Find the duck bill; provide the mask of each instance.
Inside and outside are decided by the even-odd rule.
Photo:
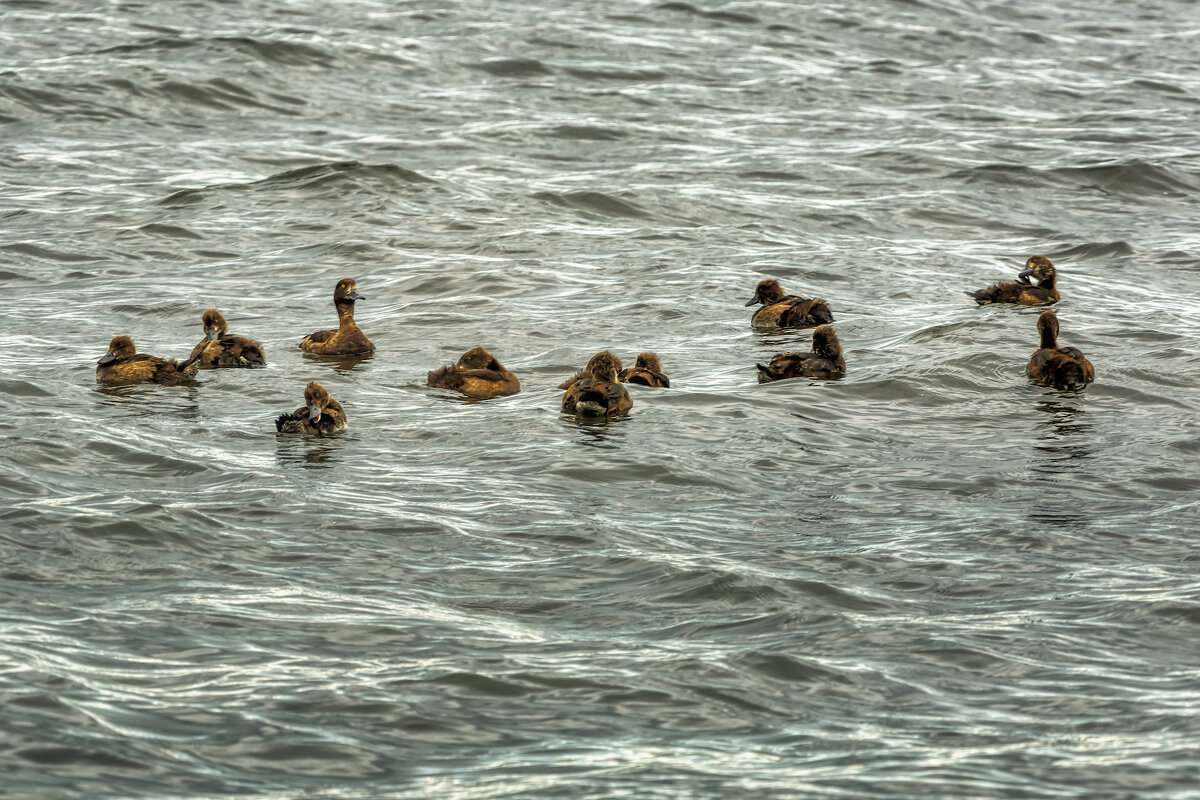
[[[114,353],[110,350],[96,363],[99,365],[106,365],[115,362],[117,358]]]
[[[1028,269],[1023,271],[1018,274],[1018,280],[1022,283],[1027,284],[1031,283],[1031,278],[1035,273],[1033,269]]]
[[[759,298],[755,297],[749,300],[749,301],[745,303],[745,307],[750,307],[760,303]]]
[[[347,299],[351,301],[355,301],[363,299],[367,299],[363,295],[359,294],[355,288],[349,292],[346,296]]]
[[[219,337],[219,331],[215,328],[206,329],[206,341],[216,341]]]
[[[309,405],[309,421],[316,422],[321,416],[323,409],[318,404],[313,403]]]

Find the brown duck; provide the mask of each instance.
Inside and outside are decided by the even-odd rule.
[[[260,344],[244,337],[227,335],[227,324],[222,314],[216,309],[207,309],[202,316],[202,321],[205,337],[192,351],[191,360],[195,360],[201,369],[221,367],[256,367],[265,365],[265,358]]]
[[[598,365],[602,362],[606,362],[610,359],[614,361],[616,370],[620,373],[623,368],[622,360],[614,354],[608,351],[603,351],[593,356],[584,368],[571,377],[559,384],[558,389],[567,389],[584,378],[592,376],[592,369],[594,365]]]
[[[562,399],[562,411],[586,418],[601,418],[628,412],[632,406],[632,401],[625,388],[617,379],[619,359],[611,352],[603,351],[590,358],[585,375],[568,387]]]
[[[1005,303],[1029,305],[1053,303],[1059,301],[1059,293],[1056,287],[1056,270],[1054,264],[1045,256],[1031,256],[1026,263],[1026,269],[1018,274],[1018,281],[1005,281],[981,290],[967,293],[975,299],[978,304]],[[1036,285],[1031,284],[1030,278],[1037,279]]]
[[[652,352],[643,352],[638,355],[635,366],[621,370],[618,374],[618,380],[623,383],[633,383],[656,388],[669,388],[670,384],[669,380],[663,372],[658,356]]]
[[[354,319],[354,304],[356,300],[367,299],[356,292],[356,282],[352,279],[342,279],[336,285],[334,295],[334,304],[339,318],[339,327],[335,330],[318,331],[307,336],[300,342],[300,348],[306,352],[318,355],[365,355],[374,351],[374,345],[357,326]]]
[[[133,340],[128,336],[113,337],[106,353],[97,363],[96,375],[99,382],[109,385],[127,385],[145,382],[164,384],[179,384],[189,382],[195,378],[198,368],[195,358],[180,362],[137,353]]]
[[[1059,326],[1056,314],[1048,309],[1039,315],[1037,326],[1041,338],[1040,348],[1033,353],[1027,365],[1027,373],[1030,378],[1040,384],[1066,390],[1078,390],[1095,380],[1094,368],[1081,351],[1072,347],[1057,347]]]
[[[845,373],[845,363],[841,345],[832,326],[823,325],[816,328],[813,333],[812,351],[808,353],[798,352],[786,352],[775,355],[767,365],[757,364],[760,382],[765,382],[797,377],[830,378],[842,377]]]
[[[305,389],[305,405],[293,412],[280,415],[276,420],[276,432],[310,434],[323,436],[344,431],[347,427],[347,417],[340,403],[333,399],[323,386],[315,382],[310,382]]]
[[[446,366],[428,373],[428,386],[455,390],[475,399],[487,399],[515,394],[520,391],[520,380],[502,365],[489,351],[482,347],[474,347],[463,354],[456,364]]]
[[[760,303],[763,307],[754,312],[751,321],[753,327],[759,329],[800,328],[832,323],[834,320],[828,304],[824,299],[808,299],[793,295],[786,295],[777,280],[765,279],[758,284],[753,298],[746,303],[747,308]]]

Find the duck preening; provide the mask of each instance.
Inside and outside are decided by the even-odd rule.
[[[759,329],[800,328],[832,323],[834,320],[828,304],[824,299],[808,299],[794,295],[786,295],[777,280],[765,279],[758,284],[753,298],[746,303],[747,308],[760,303],[763,307],[754,312],[751,321],[752,326]]]
[[[495,356],[483,347],[474,347],[463,354],[456,364],[446,366],[428,373],[428,386],[455,390],[475,399],[487,399],[515,394],[520,391],[520,380],[511,372],[502,366]]]
[[[256,367],[265,365],[265,357],[260,344],[247,338],[233,335],[227,335],[227,324],[222,314],[216,309],[207,309],[202,316],[202,321],[205,337],[192,351],[191,360],[195,360],[200,369],[223,367]]]
[[[591,358],[583,374],[568,386],[562,400],[562,411],[588,418],[600,418],[628,412],[632,406],[632,401],[625,388],[617,379],[620,361],[615,355],[607,351],[602,351]]]
[[[1095,380],[1094,368],[1081,351],[1075,348],[1057,346],[1059,324],[1055,313],[1049,309],[1039,315],[1037,325],[1040,336],[1040,347],[1032,355],[1027,365],[1027,374],[1031,379],[1040,384],[1066,390],[1078,390]]]
[[[767,365],[757,364],[760,382],[765,382],[797,377],[834,378],[845,375],[845,363],[840,342],[832,326],[823,325],[816,328],[813,333],[812,351],[807,353],[801,352],[786,352],[775,355]]]
[[[670,381],[663,372],[658,356],[652,352],[642,352],[637,357],[635,366],[620,370],[618,374],[618,380],[623,383],[633,383],[655,388],[670,388]]]
[[[344,431],[347,427],[347,417],[340,403],[332,398],[327,390],[320,383],[310,382],[305,389],[305,405],[293,412],[280,415],[276,420],[277,433],[299,433],[319,435],[323,436]]]
[[[352,279],[342,279],[336,285],[334,295],[334,304],[339,318],[339,327],[335,330],[318,331],[307,336],[300,342],[300,348],[306,352],[318,355],[364,355],[374,351],[374,345],[357,326],[354,317],[354,303],[358,300],[367,298],[357,293],[356,282]]]
[[[1003,303],[1030,305],[1055,303],[1059,300],[1059,294],[1056,288],[1056,267],[1046,256],[1034,255],[1026,261],[1026,269],[1018,274],[1018,281],[1005,281],[981,290],[967,293],[975,299],[978,304]],[[1036,286],[1030,282],[1030,278],[1037,280]]]
[[[131,337],[121,335],[113,338],[106,353],[97,363],[96,375],[99,382],[109,385],[125,385],[147,382],[162,384],[179,384],[189,382],[195,378],[198,368],[196,358],[190,358],[182,363],[145,354],[139,354]]]

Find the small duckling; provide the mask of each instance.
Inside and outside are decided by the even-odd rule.
[[[760,382],[765,382],[796,377],[835,378],[843,376],[845,372],[845,363],[841,345],[832,326],[822,325],[815,329],[813,334],[812,353],[786,352],[775,355],[768,365],[757,364]]]
[[[367,298],[357,293],[355,279],[342,279],[335,285],[334,302],[339,320],[339,329],[320,331],[310,334],[301,341],[300,348],[306,352],[319,355],[348,355],[367,354],[374,351],[374,345],[357,326],[354,319],[354,301]]]
[[[1037,327],[1041,337],[1040,348],[1033,353],[1027,365],[1027,375],[1039,384],[1067,390],[1082,389],[1095,379],[1094,368],[1081,351],[1072,347],[1058,347],[1056,342],[1059,330],[1058,319],[1053,311],[1047,309],[1038,316]]]
[[[189,382],[195,378],[199,365],[193,357],[182,363],[137,352],[132,337],[120,335],[113,338],[106,353],[97,363],[96,375],[99,382],[109,385],[126,385],[144,382],[163,384],[179,384]]]
[[[752,326],[759,329],[796,328],[809,327],[834,322],[828,302],[822,299],[807,299],[793,295],[786,295],[777,280],[765,279],[758,284],[753,298],[745,304],[748,307],[761,303],[763,307],[755,311],[751,320]]]
[[[1056,269],[1052,262],[1044,256],[1034,255],[1027,260],[1025,270],[1019,273],[1017,282],[1004,281],[982,290],[966,293],[974,298],[979,305],[994,303],[1008,303],[1029,305],[1053,303],[1059,301],[1059,293],[1056,288]],[[1035,285],[1030,285],[1031,276],[1039,282]]]
[[[474,347],[463,354],[455,365],[449,365],[428,373],[428,386],[456,390],[470,397],[478,399],[487,399],[515,394],[520,391],[520,383],[517,377],[505,368],[500,363],[489,351],[482,347]]]
[[[558,385],[559,389],[567,389],[581,380],[592,375],[592,369],[594,364],[598,364],[597,359],[604,361],[610,358],[614,360],[616,369],[618,373],[622,371],[623,365],[619,357],[608,351],[602,351],[591,358],[585,367],[574,375]]]
[[[202,316],[202,322],[206,337],[192,350],[191,359],[196,361],[201,369],[220,367],[256,367],[265,365],[265,358],[260,344],[244,337],[227,335],[227,324],[222,314],[216,309],[207,309]]]
[[[315,382],[310,382],[305,389],[305,405],[293,412],[280,415],[276,421],[277,433],[303,433],[323,436],[344,431],[347,427],[347,417],[340,403],[333,399],[323,386]]]
[[[569,386],[563,397],[561,411],[589,418],[600,418],[612,415],[628,413],[632,406],[632,401],[623,385],[617,381],[619,358],[607,351],[601,351],[589,360],[587,374]]]
[[[654,352],[643,352],[638,355],[635,366],[621,370],[618,374],[618,380],[623,383],[634,383],[656,388],[669,388],[670,384],[669,380],[662,370],[659,359]]]

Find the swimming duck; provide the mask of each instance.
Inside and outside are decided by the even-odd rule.
[[[489,351],[482,347],[474,347],[463,354],[455,365],[449,365],[428,373],[428,386],[456,390],[472,398],[485,399],[515,394],[520,391],[520,383],[517,377],[505,368],[500,363]]]
[[[202,322],[206,337],[192,350],[191,359],[196,360],[201,369],[220,367],[256,367],[265,365],[265,359],[261,346],[257,342],[243,337],[226,335],[228,325],[222,314],[216,309],[207,309],[202,316]]]
[[[1026,263],[1026,269],[1018,274],[1018,282],[1005,281],[975,292],[967,292],[981,305],[992,303],[1009,303],[1029,305],[1053,303],[1059,301],[1059,294],[1056,288],[1056,269],[1052,262],[1044,256],[1031,256]],[[1036,285],[1030,285],[1030,277],[1038,280]]]
[[[339,320],[339,329],[320,331],[310,334],[301,341],[300,348],[306,352],[319,355],[348,355],[367,354],[374,351],[374,345],[363,333],[354,321],[353,311],[355,301],[366,298],[357,293],[354,279],[342,279],[335,285],[334,302]]]
[[[191,381],[195,378],[198,368],[196,360],[191,358],[183,363],[138,353],[131,337],[121,335],[113,338],[106,353],[97,363],[96,375],[99,382],[110,385],[124,385],[146,382],[165,384],[179,384]]]
[[[611,352],[603,351],[589,359],[587,374],[569,386],[563,396],[562,411],[590,418],[599,418],[628,412],[632,406],[632,401],[623,385],[617,381],[619,359]]]
[[[621,370],[618,374],[618,380],[623,383],[634,383],[656,388],[670,388],[669,378],[663,374],[659,359],[655,353],[648,352],[638,354],[635,366]]]
[[[765,279],[757,285],[754,297],[746,303],[747,308],[758,303],[764,305],[752,315],[751,323],[753,327],[763,329],[809,327],[834,322],[828,303],[822,299],[807,299],[793,295],[786,295],[777,280]]]
[[[1047,309],[1039,315],[1037,326],[1041,339],[1040,348],[1033,353],[1027,365],[1027,375],[1040,384],[1066,390],[1082,389],[1095,378],[1094,368],[1081,351],[1072,347],[1058,347],[1056,342],[1059,330],[1057,318],[1053,311]]]
[[[845,372],[845,363],[841,345],[832,326],[822,325],[815,329],[813,334],[812,353],[786,352],[775,355],[767,365],[757,364],[760,382],[764,382],[796,377],[809,377],[824,378],[841,377]]]
[[[344,431],[347,427],[347,417],[340,403],[333,399],[323,386],[315,382],[310,382],[305,389],[305,405],[293,412],[280,415],[276,421],[277,433],[303,433],[323,436]]]
[[[584,378],[592,376],[592,368],[594,364],[598,364],[597,359],[604,361],[611,359],[615,361],[616,370],[620,373],[623,369],[623,365],[619,357],[608,351],[602,351],[591,358],[585,367],[574,375],[558,385],[559,389],[567,389]]]

